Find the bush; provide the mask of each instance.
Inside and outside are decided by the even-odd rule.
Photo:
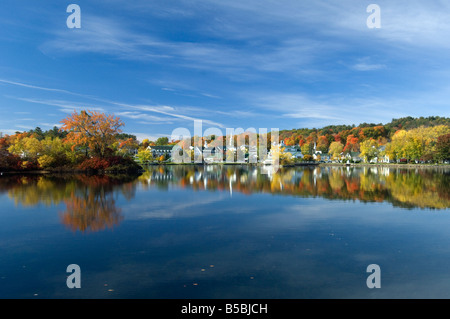
[[[21,169],[24,170],[36,170],[40,169],[40,168],[39,164],[35,161],[31,161],[31,160],[29,161],[22,161],[21,164]]]
[[[11,154],[8,152],[4,152],[0,151],[0,170],[10,171],[11,170],[15,171],[16,170],[21,170],[22,168],[22,163],[20,157],[16,155]]]
[[[78,167],[79,169],[84,170],[104,170],[110,167],[110,163],[105,159],[95,157],[84,160]]]
[[[84,160],[78,167],[79,169],[84,170],[104,170],[112,172],[115,171],[127,171],[138,170],[142,168],[130,158],[126,157],[116,156],[112,156],[104,159],[96,157]]]

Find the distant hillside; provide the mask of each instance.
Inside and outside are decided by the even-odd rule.
[[[439,125],[445,125],[450,126],[450,118],[437,116],[424,117],[414,118],[409,116],[404,118],[394,119],[387,124],[377,123],[379,124],[371,123],[362,123],[357,126],[355,125],[331,125],[316,129],[316,128],[311,129],[303,128],[288,130],[284,130],[280,131],[280,138],[285,138],[292,134],[297,133],[295,134],[309,135],[313,132],[315,132],[319,135],[323,135],[327,133],[336,134],[341,132],[358,128],[365,128],[370,127],[383,126],[390,136],[398,130],[402,129],[407,130],[417,128],[422,126],[427,127],[431,127]]]
[[[445,125],[450,126],[450,118],[435,116],[415,118],[408,116],[410,117],[406,117],[398,119],[394,119],[389,123],[384,126],[388,129],[395,131],[399,129],[409,130],[423,126],[426,127],[431,127],[441,125]]]
[[[448,150],[450,127],[450,118],[435,116],[417,118],[409,117],[394,119],[389,123],[385,124],[379,123],[362,123],[357,126],[353,125],[332,125],[321,128],[283,130],[279,132],[279,139],[286,145],[300,147],[303,154],[311,154],[316,151],[324,153],[329,152],[335,154],[355,152],[360,152],[365,156],[375,148],[385,146],[386,152],[392,159],[405,158],[409,160],[415,159],[428,160],[432,159],[436,160],[449,158]]]

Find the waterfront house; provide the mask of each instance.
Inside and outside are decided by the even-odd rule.
[[[166,145],[162,146],[149,146],[148,145],[147,150],[151,152],[154,158],[159,157],[162,155],[169,157],[171,157],[172,153],[172,148],[173,150],[174,145]]]
[[[376,159],[378,162],[383,163],[390,163],[390,160],[389,155],[386,154],[386,147],[387,146],[383,145],[378,148],[378,157]]]
[[[341,156],[343,156],[344,160],[350,160],[356,162],[361,162],[362,160],[362,158],[360,156],[360,152],[351,152],[347,153],[341,153]]]
[[[303,155],[301,151],[300,147],[294,146],[286,146],[284,149],[284,153],[289,153],[291,154],[293,158],[298,158],[296,159],[303,158]]]

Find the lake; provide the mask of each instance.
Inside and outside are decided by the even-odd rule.
[[[408,169],[377,167],[305,167],[283,168],[274,173],[270,167],[227,165],[207,166],[175,165],[171,166],[153,166],[139,176],[37,175],[4,175],[0,177],[0,298],[215,298],[219,299],[238,298],[296,299],[305,298],[450,298],[450,171],[446,169]],[[65,270],[69,264],[79,264],[81,288],[69,289],[65,282],[70,273]],[[366,270],[369,264],[380,265],[381,288],[368,288],[366,281],[370,273]]]

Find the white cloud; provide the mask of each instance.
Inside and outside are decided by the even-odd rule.
[[[71,113],[75,110],[76,111],[86,110],[86,103],[82,102],[78,102],[61,100],[43,99],[35,98],[13,97],[12,98],[19,100],[36,104],[41,104],[51,106],[55,106],[60,107],[60,111],[66,113]],[[88,109],[101,112],[105,112],[104,108],[98,106],[94,106],[93,107],[91,103]]]
[[[15,125],[16,129],[17,128],[28,130],[34,129],[35,128],[30,126],[24,125]]]
[[[142,121],[143,122],[145,121],[149,123],[161,123],[161,122],[165,123],[170,122],[171,118],[169,117],[160,117],[147,114],[139,112],[132,112],[127,111],[123,112],[116,112],[115,114],[118,116]]]
[[[130,134],[136,136],[137,140],[141,142],[145,139],[149,139],[151,141],[155,141],[160,137],[168,137],[170,140],[170,135],[162,134],[151,134],[139,132],[132,132],[128,134]]]
[[[45,42],[40,47],[43,52],[49,55],[92,53],[108,55],[118,59],[137,60],[149,63],[156,62],[174,66],[204,70],[225,74],[235,79],[249,78],[255,76],[255,72],[303,72],[312,68],[311,61],[321,52],[336,47],[337,43],[325,43],[306,37],[285,37],[275,41],[272,35],[262,41],[254,41],[250,38],[244,42],[231,44],[227,42],[222,42],[223,38],[217,37],[217,41],[199,40],[195,42],[168,40],[161,36],[134,30],[130,26],[131,22],[121,21],[120,24],[110,18],[94,16],[83,16],[83,27],[75,32],[70,33],[59,31],[53,34],[53,39]],[[201,93],[205,96],[216,98],[216,96],[207,92]],[[165,86],[166,90],[174,87]]]
[[[367,3],[345,0],[337,2],[321,1],[308,2],[293,0],[272,1],[248,0],[197,0],[187,1],[175,0],[170,5],[161,2],[156,4],[138,0],[129,5],[140,10],[125,9],[119,20],[111,14],[115,6],[122,6],[118,0],[111,3],[109,15],[99,16],[83,13],[83,27],[73,32],[60,29],[46,34],[51,36],[40,47],[47,55],[61,57],[92,53],[119,59],[165,67],[149,83],[160,88],[160,102],[148,101],[148,96],[137,96],[138,102],[122,102],[77,93],[67,90],[0,78],[0,85],[41,91],[41,98],[31,98],[24,94],[18,100],[38,104],[55,106],[66,113],[90,104],[102,112],[114,110],[116,114],[142,124],[184,124],[201,118],[205,124],[225,128],[225,121],[248,117],[252,120],[273,120],[280,127],[289,119],[315,125],[343,123],[382,122],[405,115],[445,115],[449,92],[446,88],[449,70],[446,61],[450,42],[446,40],[450,30],[450,25],[447,21],[450,4],[443,1],[393,1],[380,0],[382,28],[376,30],[366,28]],[[202,107],[186,106],[186,100],[173,102],[178,96],[193,98],[212,98],[217,105]],[[173,22],[169,31],[153,20],[154,17]],[[83,103],[65,98],[60,95],[71,95]],[[259,94],[248,94],[252,90]]]
[[[14,135],[16,131],[17,131],[19,130],[9,129],[0,129],[0,133],[3,135]]]
[[[47,91],[63,93],[70,94],[74,94],[71,92],[66,90],[51,88],[44,87],[33,85],[28,84],[20,82],[13,81],[2,79],[0,79],[0,82],[3,83],[12,85],[16,86],[20,86],[22,87],[35,89]]]
[[[41,51],[47,54],[52,55],[56,53],[86,53],[86,52],[110,55],[120,58],[137,60],[157,58],[164,58],[171,57],[159,50],[165,46],[149,36],[128,31],[125,27],[111,19],[98,16],[83,14],[83,27],[71,33],[61,31],[57,31],[54,35],[54,39],[44,42],[40,47]]]
[[[202,120],[205,124],[224,128],[225,126],[221,123],[204,118],[200,116],[191,116],[190,113],[200,114],[205,113],[209,113],[201,108],[191,107],[176,107],[165,105],[136,105],[114,101],[97,97],[71,92],[67,90],[55,89],[38,86],[5,80],[1,80],[2,82],[27,88],[80,96],[96,101],[101,101],[104,105],[101,106],[90,103],[47,98],[39,98],[17,97],[7,96],[10,98],[31,103],[53,106],[59,107],[61,112],[70,114],[74,111],[80,111],[86,109],[87,103],[89,109],[105,113],[108,108],[115,107],[125,108],[126,112],[121,110],[115,113],[122,116],[136,120],[140,120],[144,124],[156,123],[171,124],[173,120],[185,120],[193,123],[196,120]],[[150,115],[148,112],[165,115],[163,116]],[[144,112],[129,111],[130,109],[144,111]]]
[[[179,108],[175,109],[174,108],[166,106],[159,106],[139,105],[126,105],[130,108],[132,108],[140,110],[149,112],[153,112],[170,116],[176,118],[185,120],[189,121],[193,123],[196,120],[201,120],[204,122],[203,123],[222,128],[226,127],[222,124],[218,122],[213,121],[199,117],[194,117],[185,115],[178,113],[180,112],[176,113],[173,111],[178,111],[183,108]]]
[[[249,101],[253,101],[254,108],[261,108],[268,118],[272,118],[298,120],[298,127],[322,127],[327,125],[344,124],[350,125],[353,124],[357,125],[364,122],[369,123],[386,123],[395,118],[411,115],[412,110],[415,114],[421,112],[419,116],[428,116],[435,115],[436,110],[431,107],[424,109],[422,105],[427,100],[431,106],[441,102],[440,97],[434,101],[430,100],[427,94],[422,93],[411,96],[404,97],[400,96],[393,97],[387,96],[374,96],[360,97],[349,94],[330,95],[316,96],[308,94],[290,93],[280,93],[260,92],[260,93],[249,96]],[[447,116],[441,112],[440,116]]]
[[[352,64],[352,69],[359,71],[373,71],[383,69],[387,68],[385,64],[377,63],[373,63],[371,58],[369,57],[359,58],[358,61],[353,66]]]

